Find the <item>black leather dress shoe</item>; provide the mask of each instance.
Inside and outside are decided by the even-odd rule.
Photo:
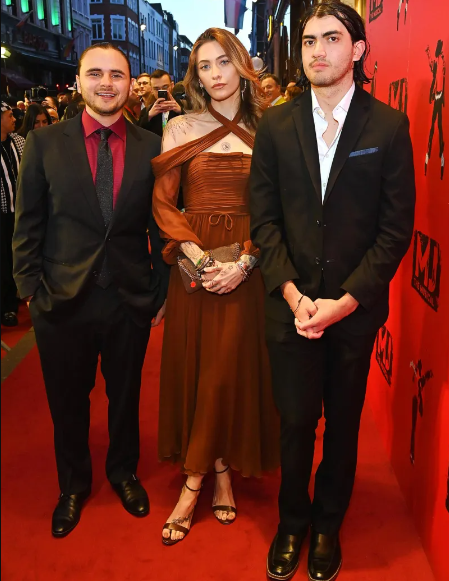
[[[17,314],[14,312],[6,312],[8,313],[4,313],[1,317],[1,324],[7,327],[13,327],[18,325],[18,321]]]
[[[61,494],[58,503],[54,511],[52,519],[52,535],[57,538],[63,538],[73,531],[79,522],[83,504],[90,494],[90,490],[83,493],[69,495]]]
[[[306,535],[291,535],[283,534],[278,532],[274,538],[269,551],[267,562],[267,574],[268,578],[282,581],[291,579],[298,568],[301,545]]]
[[[131,515],[138,517],[144,517],[148,515],[150,510],[148,495],[138,479],[134,474],[130,480],[119,483],[110,483],[121,500],[124,507]]]
[[[340,544],[338,534],[330,535],[326,535],[315,532],[312,530],[308,562],[308,569],[309,579],[313,581],[333,581],[337,576],[342,564],[342,557]]]

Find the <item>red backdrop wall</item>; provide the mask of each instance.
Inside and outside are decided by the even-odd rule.
[[[438,581],[447,581],[449,577],[449,517],[448,492],[449,439],[449,166],[442,175],[442,166],[445,154],[449,159],[449,104],[447,96],[449,55],[449,2],[442,0],[367,0],[367,30],[372,53],[367,66],[374,75],[374,83],[367,87],[378,99],[406,112],[410,120],[416,173],[417,199],[414,241],[392,284],[389,319],[377,338],[368,387],[368,401],[373,410],[393,466]],[[430,156],[426,165],[432,121],[434,129]]]

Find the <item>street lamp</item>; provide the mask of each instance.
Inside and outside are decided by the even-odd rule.
[[[4,59],[9,58],[11,55],[11,53],[6,47],[2,46],[1,47],[1,58]]]
[[[141,32],[140,53],[140,65],[141,71],[139,72],[144,72],[145,67],[143,63],[142,65],[142,59],[145,63],[145,58],[143,58],[143,56],[145,52],[145,42],[144,33],[147,28],[142,16],[140,27]]]

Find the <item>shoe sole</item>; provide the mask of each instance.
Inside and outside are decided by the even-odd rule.
[[[326,581],[332,581],[336,578],[340,571],[342,566],[342,559],[337,570],[332,577],[331,577]],[[318,580],[311,577],[310,573],[308,573],[308,577],[310,581],[318,581]]]
[[[299,566],[299,559],[293,571],[287,575],[281,576],[282,575],[277,575],[269,571],[268,560],[267,558],[267,570],[266,568],[267,577],[270,579],[278,580],[283,581],[287,581],[292,578],[295,574]]]

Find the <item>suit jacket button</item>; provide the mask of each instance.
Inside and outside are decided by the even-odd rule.
[[[95,278],[98,274],[98,273],[95,269],[92,273],[92,274]]]
[[[315,260],[315,262],[318,266],[321,262],[320,258],[316,257]]]
[[[319,220],[317,220],[316,223],[318,227],[321,227],[321,221]]]

